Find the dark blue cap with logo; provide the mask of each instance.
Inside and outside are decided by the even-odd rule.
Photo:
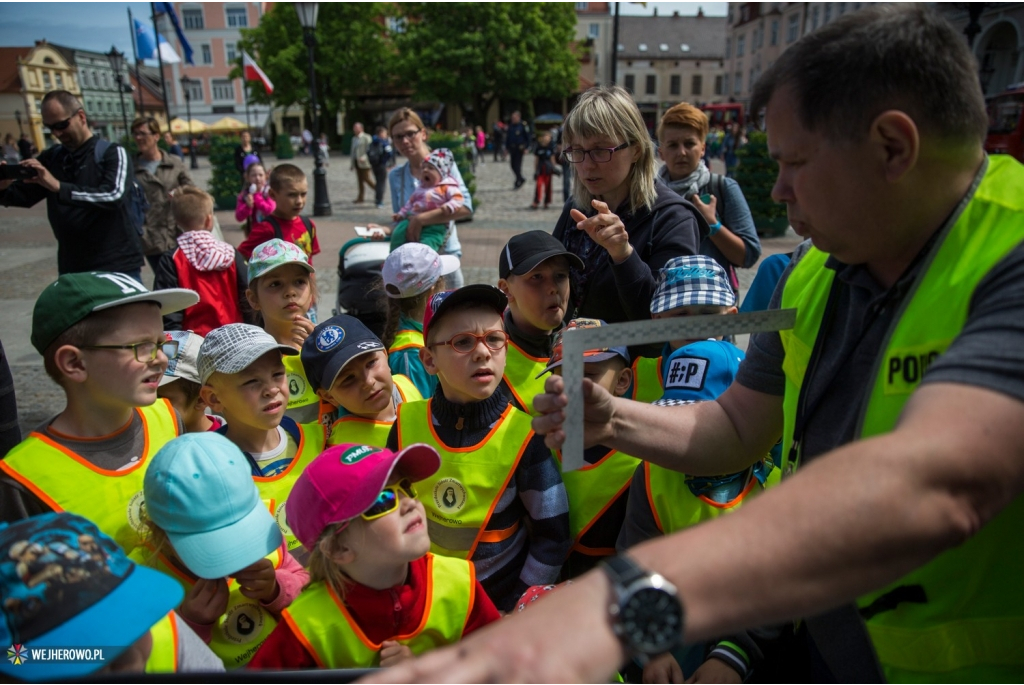
[[[330,389],[338,375],[349,361],[358,356],[386,349],[384,345],[372,331],[356,317],[349,315],[338,315],[318,324],[304,342],[301,351],[301,361],[307,378],[313,391],[321,389]]]

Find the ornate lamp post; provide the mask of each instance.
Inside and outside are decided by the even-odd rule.
[[[111,67],[114,71],[119,93],[120,103],[125,135],[130,136],[124,98],[124,79],[122,69],[124,62],[124,54],[117,51],[113,45],[107,56]]]
[[[319,117],[317,106],[316,87],[314,65],[314,51],[316,40],[314,32],[317,20],[319,2],[296,2],[295,6],[303,31],[305,43],[308,49],[310,93],[310,99],[313,116],[313,126],[315,163],[314,178],[314,216],[327,216],[332,214],[332,209],[328,196],[326,178],[326,171],[323,165],[322,154],[319,143],[320,138]]]
[[[180,79],[180,83],[182,88],[186,105],[186,114],[188,121],[189,152],[190,160],[190,169],[199,169],[196,155],[195,144],[192,133],[190,106],[191,93],[190,88],[192,81],[187,75],[183,75]]]
[[[23,134],[22,121],[21,114],[20,110],[15,110],[14,114],[18,125],[19,131],[19,136]]]

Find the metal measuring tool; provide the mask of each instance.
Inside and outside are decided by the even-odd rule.
[[[796,309],[760,311],[734,315],[706,315],[621,323],[592,328],[583,328],[566,331],[563,337],[563,352],[562,375],[568,400],[564,425],[565,439],[562,448],[562,471],[571,471],[584,467],[584,404],[582,394],[582,383],[584,375],[584,351],[619,346],[631,346],[649,344],[681,339],[703,339],[728,335],[776,331],[791,329],[795,325]]]

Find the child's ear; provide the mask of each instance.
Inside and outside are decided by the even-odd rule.
[[[278,198],[278,196],[274,188],[270,187],[268,191],[268,197],[275,200],[275,202]]]
[[[356,558],[355,551],[336,535],[323,538],[319,543],[319,549],[323,555],[337,565],[343,565],[352,563]]]
[[[509,302],[512,302],[514,298],[510,291],[509,285],[507,279],[501,277],[498,282],[497,286],[507,297]]]
[[[83,355],[81,349],[72,345],[65,345],[58,348],[54,355],[54,364],[58,371],[69,380],[73,382],[81,383],[87,380],[88,373]]]
[[[621,397],[627,392],[633,381],[633,372],[631,367],[624,367],[619,373],[614,389],[614,395],[617,397]]]
[[[251,288],[247,288],[245,295],[252,309],[257,312],[260,311],[259,303],[255,293]]]
[[[204,222],[204,230],[208,231],[212,231],[214,224],[214,216],[211,212],[211,214],[207,215]]]
[[[223,409],[223,406],[220,402],[213,387],[205,383],[200,390],[200,400],[207,405],[210,409],[216,413],[221,413]]]
[[[427,373],[431,375],[438,375],[438,370],[436,364],[436,359],[432,350],[430,347],[425,346],[419,349],[419,357]]]
[[[202,396],[202,392],[200,390],[200,395],[196,399],[193,408],[196,411],[203,411],[209,406]]]
[[[322,400],[335,407],[339,406],[337,402],[332,398],[328,390],[322,388],[318,388],[316,392],[317,396]]]

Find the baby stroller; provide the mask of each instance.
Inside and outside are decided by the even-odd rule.
[[[356,317],[378,336],[382,335],[385,326],[387,307],[386,296],[381,284],[381,272],[382,266],[390,251],[390,242],[357,237],[345,243],[339,253],[338,276],[339,280],[335,314],[348,314]]]

